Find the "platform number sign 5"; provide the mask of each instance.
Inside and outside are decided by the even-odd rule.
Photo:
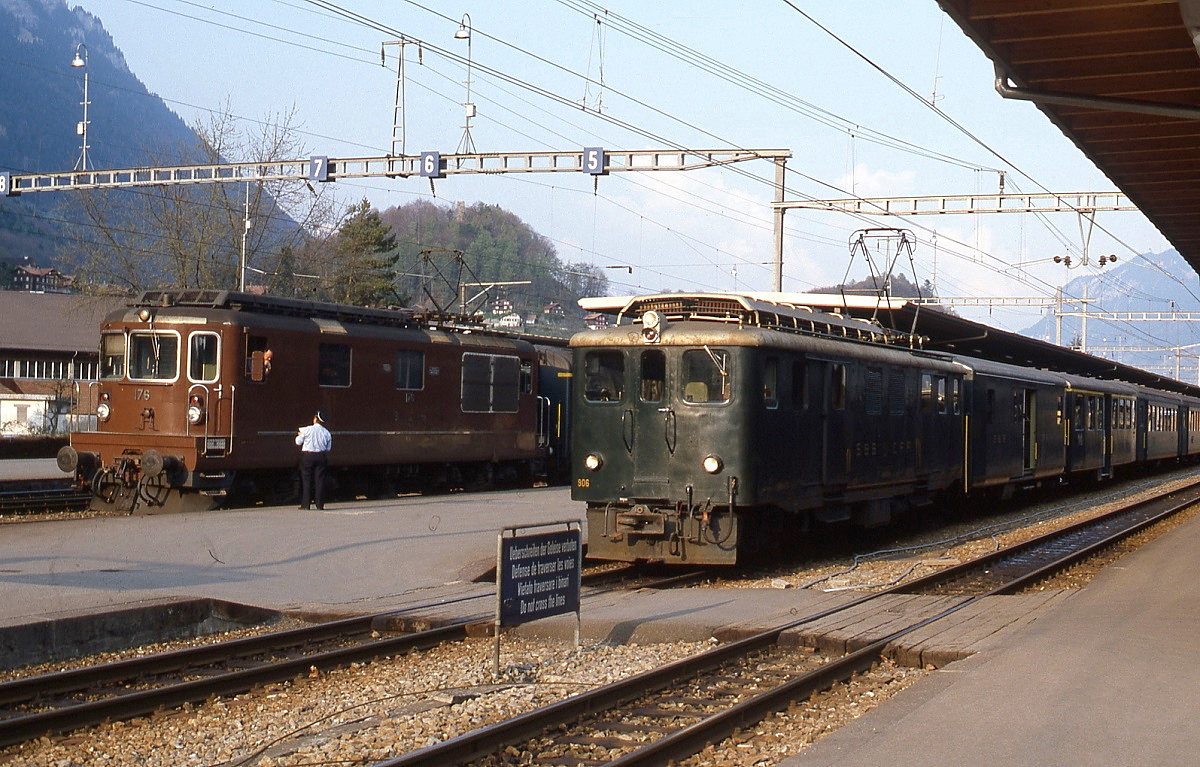
[[[584,148],[583,153],[583,157],[582,168],[584,172],[593,175],[607,175],[608,171],[605,162],[606,161],[604,148],[596,147]]]
[[[0,172],[0,196],[9,196],[15,194],[11,184],[11,172]]]
[[[440,152],[422,152],[420,155],[420,175],[424,177],[433,178],[443,178],[442,166]]]

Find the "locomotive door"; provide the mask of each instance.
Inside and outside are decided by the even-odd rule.
[[[632,398],[632,407],[623,414],[623,427],[632,457],[634,481],[640,495],[668,496],[670,462],[677,443],[677,415],[672,406],[667,385],[665,352],[658,349],[642,350],[638,358],[637,385]]]
[[[1023,389],[1021,393],[1021,418],[1022,424],[1023,470],[1026,475],[1033,472],[1036,466],[1037,454],[1037,444],[1035,430],[1035,426],[1037,422],[1036,413],[1036,402],[1035,389]]]
[[[822,484],[845,484],[849,473],[849,450],[846,432],[847,366],[841,363],[822,361],[810,363],[809,380],[815,384],[817,390],[813,392],[815,401],[821,403],[822,435]]]

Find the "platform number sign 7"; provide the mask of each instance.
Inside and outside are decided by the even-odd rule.
[[[328,182],[328,175],[329,165],[327,156],[310,156],[308,178],[310,181],[322,182]]]
[[[593,175],[607,175],[608,171],[605,162],[605,152],[603,148],[599,147],[583,148],[583,155],[582,168],[584,172]]]
[[[420,175],[424,177],[433,178],[443,178],[442,165],[439,152],[422,152],[420,155]]]

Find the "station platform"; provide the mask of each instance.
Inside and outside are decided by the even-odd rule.
[[[69,481],[73,476],[63,472],[58,468],[55,458],[34,458],[32,459],[16,459],[0,460],[0,482],[40,480],[51,481]]]
[[[1075,767],[1082,765],[1195,765],[1200,753],[1200,729],[1195,726],[1200,684],[1200,519],[1194,519],[1107,567],[1090,584],[999,643],[945,667],[799,754],[780,763],[782,767],[914,767],[932,765]]]

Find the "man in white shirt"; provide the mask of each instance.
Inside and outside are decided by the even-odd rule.
[[[319,410],[314,413],[312,425],[299,428],[295,441],[302,451],[301,466],[301,482],[302,488],[300,509],[305,510],[310,509],[310,500],[315,500],[316,508],[322,511],[324,504],[324,482],[332,440],[331,434],[324,424],[326,419],[324,413]]]

